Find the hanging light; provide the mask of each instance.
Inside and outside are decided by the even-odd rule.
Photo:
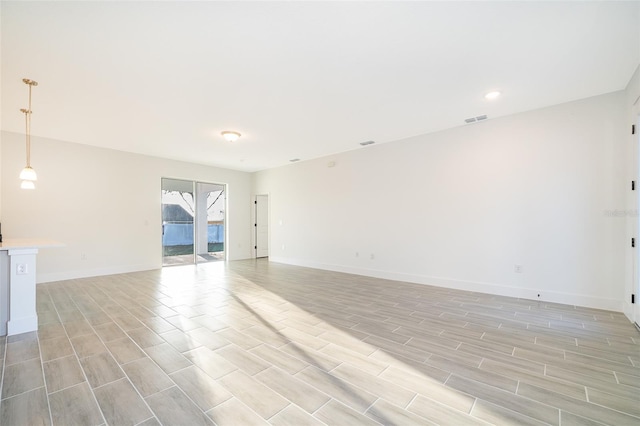
[[[31,116],[32,112],[31,107],[31,97],[32,87],[39,84],[35,81],[25,78],[22,81],[29,86],[28,109],[20,109],[21,112],[25,114],[26,142],[26,167],[20,172],[20,179],[22,180],[21,187],[23,189],[35,189],[34,181],[37,181],[37,175],[34,169],[31,166],[30,161],[31,139],[30,141],[31,134],[30,130],[31,126]]]
[[[21,189],[35,189],[35,186],[34,181],[30,180],[22,180],[21,185]]]

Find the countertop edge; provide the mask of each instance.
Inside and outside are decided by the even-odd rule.
[[[19,249],[36,248],[34,249],[54,248],[58,248],[66,246],[62,242],[46,239],[26,239],[11,238],[9,239],[5,239],[0,245],[0,251]]]

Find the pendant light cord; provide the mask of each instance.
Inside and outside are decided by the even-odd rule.
[[[31,167],[30,162],[30,122],[29,124],[30,109],[28,110],[22,110],[25,114],[25,123],[26,145],[26,163],[27,167]]]
[[[23,82],[29,86],[28,109],[20,109],[25,115],[25,122],[26,144],[26,158],[27,168],[31,168],[30,159],[30,151],[31,145],[30,136],[31,115],[32,111],[31,109],[32,105],[32,87],[39,84],[35,81],[24,78]]]
[[[28,111],[26,115],[25,114],[27,125],[27,131],[26,135],[27,141],[27,166],[31,168],[30,161],[30,154],[31,142],[30,137],[31,117],[32,109],[31,111],[32,103],[31,101],[32,97],[32,84],[28,84],[29,86],[29,96]]]

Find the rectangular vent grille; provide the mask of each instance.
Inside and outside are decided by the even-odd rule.
[[[482,115],[478,116],[465,119],[465,123],[469,124],[485,120],[488,118],[487,115]]]

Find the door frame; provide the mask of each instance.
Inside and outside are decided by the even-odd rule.
[[[271,215],[270,202],[270,193],[262,193],[260,194],[253,194],[251,203],[253,208],[251,209],[252,223],[253,232],[251,233],[252,237],[252,243],[253,247],[252,253],[252,257],[258,259],[257,250],[257,235],[258,231],[257,204],[257,200],[259,196],[263,196],[267,198],[266,209],[267,207],[267,224],[266,222],[268,239],[269,254],[265,257],[269,257],[270,253],[271,245],[270,243],[271,239],[271,234],[270,219]]]
[[[164,189],[162,183],[163,180],[171,180],[182,181],[191,183],[192,189],[192,194],[194,201],[194,212],[192,236],[193,244],[193,253],[192,262],[185,265],[197,265],[207,262],[198,262],[197,247],[198,240],[196,218],[198,207],[198,201],[197,192],[198,184],[208,184],[222,186],[224,197],[224,241],[223,250],[224,262],[228,261],[228,253],[229,229],[228,224],[229,210],[228,195],[229,187],[228,183],[222,182],[209,182],[191,178],[180,178],[161,176],[160,181],[160,195]],[[180,264],[173,265],[169,264],[165,264],[163,249],[163,231],[160,234],[160,245],[161,267],[180,266]],[[164,224],[162,196],[161,194],[160,207],[160,223]]]
[[[632,293],[636,303],[631,305],[631,315],[637,327],[640,327],[640,250],[637,249],[633,251],[634,255],[632,269]],[[636,161],[634,174],[637,186],[640,181],[640,112],[635,116],[635,127],[634,144]],[[636,241],[640,237],[638,233],[640,229],[640,216],[638,213],[640,210],[640,196],[638,196],[638,190],[632,192],[635,196],[634,202],[635,206],[635,216],[632,228]]]

